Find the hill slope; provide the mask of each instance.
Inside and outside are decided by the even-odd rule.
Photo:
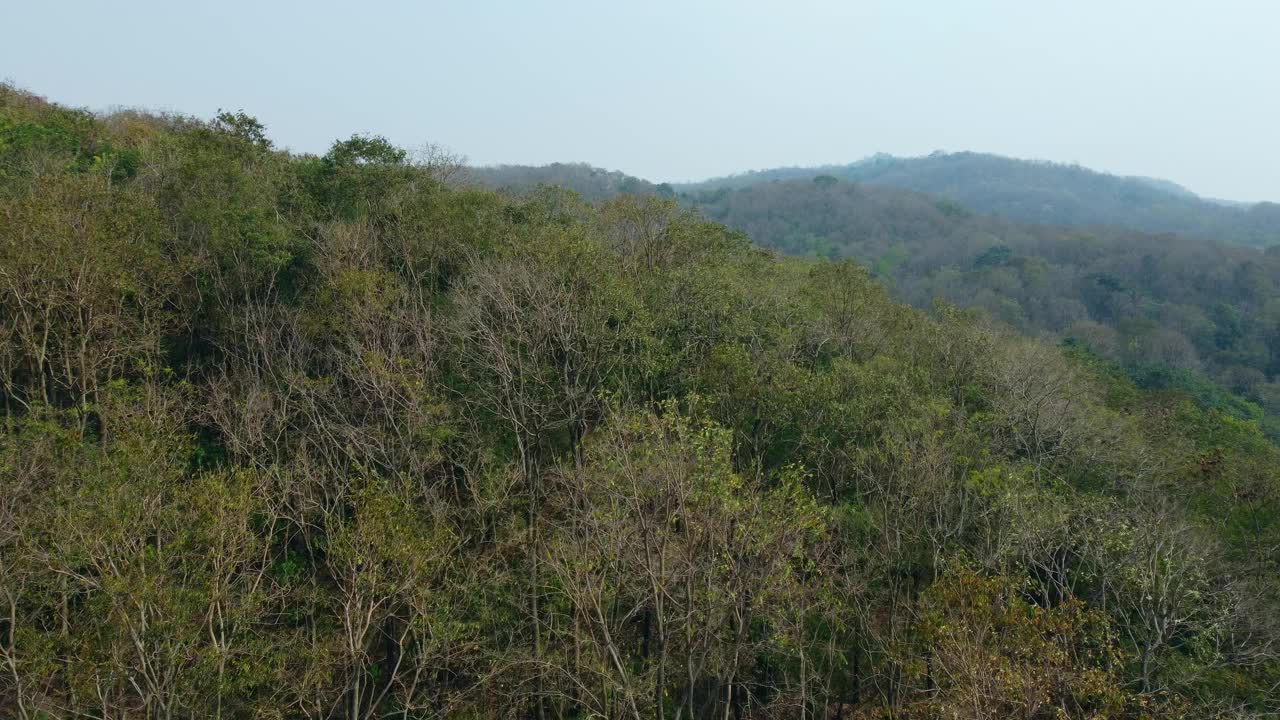
[[[1155,235],[1113,226],[1051,226],[977,213],[952,200],[870,182],[845,182],[828,173],[810,178],[813,169],[789,169],[742,175],[710,183],[714,189],[683,186],[679,199],[710,218],[744,232],[756,242],[787,254],[857,259],[886,281],[899,299],[927,309],[936,297],[985,312],[1025,332],[1074,338],[1145,377],[1154,377],[1142,367],[1151,363],[1201,374],[1267,410],[1272,433],[1280,433],[1280,262],[1280,254],[1168,233]],[[491,186],[520,191],[541,183],[567,186],[595,200],[623,193],[664,193],[666,187],[581,164],[492,170],[480,177]],[[1016,166],[1054,174],[1075,173],[1086,184],[1103,182],[1156,197],[1194,196],[1160,180],[1111,178],[1084,170],[1014,162]],[[1270,217],[1280,226],[1280,206],[1263,204],[1247,210],[1251,216]],[[901,167],[899,160],[880,158],[880,173]],[[1260,408],[1233,404],[1242,416],[1256,417]],[[873,170],[861,166],[860,174],[874,176]]]
[[[1096,351],[1128,364],[1155,363],[1202,372],[1280,415],[1280,341],[1280,255],[1246,247],[1103,227],[1081,229],[1022,224],[970,212],[952,202],[893,188],[839,181],[826,179],[773,181],[732,189],[687,193],[684,200],[710,218],[745,232],[756,241],[786,253],[855,258],[887,281],[900,299],[925,308],[937,297],[967,307],[977,307],[1021,330],[1083,339]]]

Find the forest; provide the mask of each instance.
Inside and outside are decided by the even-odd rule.
[[[19,718],[772,718],[867,719],[1266,718],[1280,711],[1280,454],[1255,407],[1208,401],[1193,380],[1229,396],[1204,377],[1270,359],[1253,302],[1269,309],[1273,258],[1245,248],[1098,231],[1052,264],[1056,237],[913,194],[885,194],[832,177],[692,200],[663,190],[583,195],[532,181],[521,194],[477,187],[447,152],[409,153],[374,135],[352,135],[318,156],[280,151],[254,116],[226,111],[209,120],[134,112],[91,114],[0,86],[0,716]],[[1132,350],[1129,316],[1164,324],[1166,305],[1213,326],[1171,351]],[[1123,257],[1159,277],[1102,281],[1076,267]],[[1009,286],[1022,314],[981,300],[968,275]],[[1183,381],[1147,381],[1129,361],[1156,362]],[[1051,318],[1053,293],[1079,293],[1081,309]],[[955,266],[942,280],[903,271],[923,264]],[[1229,325],[1210,301],[1239,314],[1238,336],[1219,338]],[[1075,328],[1088,343],[1019,330]]]
[[[710,218],[745,232],[754,240],[789,254],[855,259],[888,284],[900,300],[926,309],[937,297],[966,308],[973,308],[1026,333],[1073,340],[1124,366],[1139,383],[1177,384],[1243,417],[1265,420],[1274,438],[1280,434],[1280,390],[1280,253],[1169,234],[1153,235],[1106,226],[1047,226],[1020,224],[997,216],[979,214],[945,199],[822,176],[813,179],[773,181],[734,190],[723,189],[687,195],[688,203]]]
[[[801,168],[757,172],[691,185],[658,184],[584,165],[467,168],[468,181],[514,193],[529,193],[541,184],[568,187],[592,200],[628,193],[675,197],[708,218],[746,233],[755,242],[788,255],[854,259],[890,288],[896,300],[926,309],[940,298],[1030,334],[1077,343],[1123,367],[1135,382],[1147,388],[1181,387],[1204,403],[1242,418],[1259,420],[1273,440],[1280,436],[1280,252],[1166,232],[1157,235],[1105,224],[1048,225],[1012,219],[1018,215],[984,214],[941,195],[928,195],[885,185],[863,168],[870,180],[853,182]],[[999,160],[1003,164],[1029,168],[1046,185],[1060,173],[1087,180],[1085,198],[1116,192],[1109,184],[1137,184],[1139,179],[1120,179],[1074,168]],[[985,176],[945,157],[956,177],[981,189]],[[864,165],[898,167],[897,159],[873,158]],[[1160,185],[1149,193],[1169,195]]]

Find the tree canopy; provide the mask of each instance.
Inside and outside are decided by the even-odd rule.
[[[925,310],[897,303],[869,270],[849,259],[783,257],[670,198],[628,193],[595,203],[551,186],[518,196],[454,184],[448,162],[413,157],[375,136],[353,136],[319,158],[274,150],[260,122],[242,113],[204,120],[125,113],[94,117],[3,87],[0,107],[0,714],[7,717],[286,718],[580,717],[633,718],[1264,718],[1280,711],[1279,451],[1255,419],[1205,404],[1180,377],[1139,376],[1088,348],[1041,341],[944,302]],[[1014,238],[970,247],[966,272],[996,272],[1026,256]],[[1248,337],[1247,321],[1226,308],[1212,335]],[[905,252],[884,258],[877,275],[916,261]],[[845,193],[847,183],[807,183],[821,193]]]

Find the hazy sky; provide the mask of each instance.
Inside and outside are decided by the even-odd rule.
[[[1167,177],[1205,195],[1241,200],[1280,199],[1280,0],[1019,0],[751,1],[393,2],[89,1],[6,2],[0,76],[56,101],[98,109],[124,104],[209,117],[219,108],[242,109],[261,118],[279,144],[301,151],[323,151],[333,139],[361,131],[381,133],[402,146],[440,143],[479,164],[584,161],[656,180],[687,180],[773,166],[848,162],[876,152],[913,155],[941,150],[974,150],[1081,164],[1110,172]]]

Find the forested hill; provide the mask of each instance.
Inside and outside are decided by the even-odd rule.
[[[319,157],[281,153],[253,116],[223,112],[211,121],[130,113],[94,116],[0,86],[0,718],[788,718],[1259,719],[1280,713],[1280,452],[1252,421],[1207,407],[1179,389],[1146,390],[1096,354],[1024,337],[944,304],[928,312],[898,304],[854,262],[781,256],[667,198],[626,194],[594,204],[550,187],[519,196],[446,183],[457,168],[417,162],[379,136],[351,136]],[[978,264],[1000,268],[1017,257],[998,253]]]
[[[977,308],[1023,332],[1072,339],[1122,365],[1143,383],[1192,387],[1200,398],[1244,417],[1266,418],[1271,434],[1280,436],[1280,253],[1170,233],[1152,234],[1110,226],[1054,226],[1020,222],[974,211],[952,200],[873,183],[844,181],[831,174],[780,180],[767,173],[734,177],[721,188],[680,191],[679,200],[713,220],[744,232],[755,242],[791,255],[855,259],[885,281],[898,299],[927,309],[938,297],[967,308]],[[540,184],[565,185],[593,199],[625,193],[667,194],[667,187],[585,165],[557,165],[544,168],[496,168],[471,172],[486,185],[524,193]],[[809,170],[777,171],[777,175],[805,175]],[[1145,186],[1156,181],[1128,180]]]
[[[1153,235],[1107,227],[1074,228],[1023,224],[972,212],[952,202],[912,192],[819,176],[815,179],[778,181],[685,194],[684,200],[709,218],[747,233],[754,240],[789,254],[855,258],[886,281],[900,299],[925,308],[938,297],[965,307],[979,308],[1022,331],[1074,338],[1150,379],[1165,378],[1162,368],[1201,373],[1280,417],[1280,254],[1169,234]]]
[[[722,188],[739,188],[780,179],[808,179],[821,175],[860,182],[923,192],[945,198],[980,212],[995,213],[1017,221],[1053,225],[1109,225],[1156,233],[1175,232],[1192,237],[1263,247],[1280,243],[1280,204],[1266,203],[1244,206],[1203,199],[1169,181],[1109,175],[1073,165],[1020,160],[987,154],[966,152],[907,158],[879,155],[849,165],[765,170],[674,187],[687,192]]]

